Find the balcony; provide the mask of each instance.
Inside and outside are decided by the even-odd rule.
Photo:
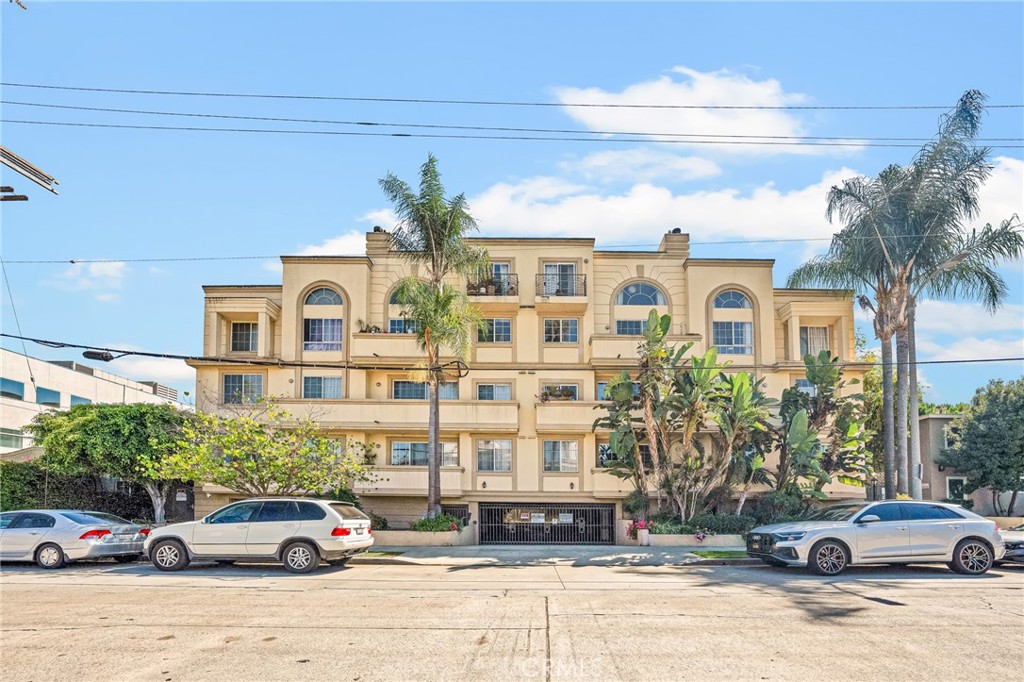
[[[536,291],[535,304],[538,312],[582,312],[586,310],[587,304],[587,296],[586,275],[546,274],[538,274],[536,278]]]
[[[426,467],[392,466],[380,465],[372,468],[376,479],[372,481],[355,483],[355,490],[358,494],[379,495],[424,495],[427,489],[428,473]],[[443,496],[454,497],[461,495],[463,491],[462,480],[462,469],[458,467],[442,467],[441,472],[441,487]]]
[[[477,305],[486,310],[494,312],[501,311],[513,312],[519,308],[519,279],[517,274],[510,273],[471,280],[467,284],[467,295],[471,297]]]
[[[591,347],[591,361],[593,365],[605,367],[635,367],[639,357],[639,347],[642,342],[642,337],[610,334],[593,334],[590,339]],[[702,336],[695,334],[670,334],[667,339],[668,345],[677,347],[688,342],[692,342],[696,345],[686,357],[690,355],[700,342]]]
[[[400,359],[404,365],[409,364],[409,358],[422,358],[423,352],[419,347],[415,334],[367,333],[352,333],[351,342],[351,356],[353,361],[361,362],[376,361],[380,359]]]
[[[538,433],[545,432],[549,433],[591,431],[594,421],[603,414],[594,408],[607,404],[594,401],[544,401],[536,404],[536,429]]]
[[[424,400],[321,400],[283,399],[278,402],[294,416],[313,418],[324,428],[356,432],[405,432],[410,433],[427,432],[429,402]],[[440,421],[442,433],[477,431],[518,433],[518,403],[511,401],[440,401]]]

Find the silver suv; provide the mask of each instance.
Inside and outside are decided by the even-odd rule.
[[[888,500],[874,503],[851,503],[828,506],[804,520],[756,527],[747,535],[747,554],[771,565],[804,567],[819,575],[838,575],[850,564],[946,563],[952,570],[965,574],[976,575],[984,573],[1003,557],[1005,547],[995,523],[958,506],[933,502]]]
[[[296,573],[307,573],[316,569],[322,559],[335,566],[343,565],[350,557],[369,548],[374,543],[370,519],[350,503],[303,498],[270,498],[245,500],[228,505],[197,521],[173,524],[152,530],[143,547],[145,554],[159,570],[174,571],[184,569],[192,561],[213,561],[230,564],[239,561],[281,561],[287,570]]]

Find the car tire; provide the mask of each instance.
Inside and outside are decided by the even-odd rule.
[[[330,566],[341,567],[346,565],[349,561],[349,557],[339,559],[329,560],[327,562]]]
[[[992,549],[982,540],[967,538],[959,542],[956,546],[953,553],[953,560],[949,565],[952,570],[958,573],[966,575],[980,575],[986,573],[994,563],[994,555]]]
[[[129,555],[115,556],[114,558],[116,562],[124,564],[132,563],[137,561],[142,555],[140,554]]]
[[[164,540],[156,542],[150,552],[151,560],[154,566],[160,570],[165,571],[178,571],[182,570],[188,566],[190,562],[187,551],[182,543],[176,540]]]
[[[834,540],[822,540],[814,545],[809,552],[807,566],[809,571],[817,575],[826,576],[837,576],[847,567],[850,559],[846,547]]]
[[[63,567],[66,563],[63,551],[61,547],[54,543],[45,543],[36,550],[34,557],[35,563],[40,567],[46,569],[58,569]]]
[[[320,560],[318,549],[308,542],[302,541],[289,544],[282,553],[282,561],[286,569],[290,572],[300,574],[310,573],[318,568]]]

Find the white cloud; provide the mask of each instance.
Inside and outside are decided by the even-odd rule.
[[[123,260],[97,263],[75,263],[69,266],[58,278],[46,281],[48,284],[65,291],[93,291],[108,292],[113,289],[120,289],[129,270],[127,265]]]
[[[1024,338],[1004,340],[990,338],[960,337],[950,342],[938,343],[929,339],[918,339],[917,344],[920,358],[930,360],[957,360],[1012,357],[1024,357]]]
[[[319,244],[306,246],[299,250],[298,255],[365,255],[365,235],[363,231],[353,230],[344,234],[330,238]]]
[[[714,161],[697,157],[685,156],[654,149],[637,148],[625,150],[614,150],[591,153],[580,159],[559,164],[560,169],[568,173],[577,173],[586,179],[604,182],[622,181],[639,182],[647,182],[662,178],[680,181],[718,176],[722,173],[721,168]]]
[[[802,136],[808,134],[802,121],[791,111],[775,109],[702,109],[634,108],[626,105],[713,105],[778,107],[805,103],[809,99],[803,94],[786,92],[778,81],[773,79],[757,80],[729,70],[704,72],[679,65],[657,79],[629,85],[620,92],[611,92],[598,88],[555,88],[555,96],[563,103],[619,105],[615,107],[564,107],[565,114],[595,131],[618,131],[630,133],[655,133],[654,140],[681,140],[668,134]],[[821,146],[728,144],[705,145],[696,145],[720,153],[745,154],[835,154],[855,148]]]
[[[380,226],[389,231],[397,222],[397,217],[392,209],[385,208],[381,209],[371,210],[357,219],[361,222],[366,222],[376,226]]]
[[[110,293],[99,293],[94,296],[95,300],[102,302],[115,302],[121,299],[118,294]]]
[[[136,381],[156,381],[165,384],[195,382],[195,370],[180,360],[129,355],[112,360],[100,368]],[[111,343],[108,347],[126,350],[142,350],[131,344],[117,343]]]
[[[926,300],[918,304],[916,328],[919,332],[927,332],[959,335],[966,330],[975,335],[1012,331],[1024,334],[1024,304],[1005,304],[994,314],[988,312],[982,305],[975,303]]]
[[[994,168],[991,176],[979,192],[980,213],[979,226],[988,223],[996,225],[1015,214],[1024,220],[1024,160],[1003,156],[992,159]]]

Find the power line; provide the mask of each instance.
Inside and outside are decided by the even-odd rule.
[[[907,110],[950,110],[949,105],[722,105],[700,104],[637,104],[615,103],[549,102],[453,99],[341,96],[210,92],[68,86],[0,82],[0,86],[67,91],[221,98],[242,98],[331,101],[425,104],[528,107],[561,107],[584,108],[692,110],[871,110],[884,111]],[[986,109],[1024,109],[1024,104],[987,104]]]
[[[16,307],[5,264],[3,259],[0,255],[0,270],[2,270],[3,279],[11,306],[12,313],[14,318],[19,335],[22,335],[22,330],[17,312]],[[28,358],[27,348],[24,338],[21,343],[31,383],[33,387],[37,386],[31,364]]]
[[[405,123],[389,122],[237,115],[95,107],[1,100],[0,104],[18,106],[111,113],[120,113],[163,116],[273,122],[320,124],[375,127],[398,127],[422,129],[465,130],[500,132],[595,135],[637,135],[655,137],[771,140],[812,140],[853,142],[857,141],[902,142],[927,143],[929,138],[857,136],[809,136],[686,133],[592,130],[585,130],[558,128],[539,128],[450,124]],[[978,138],[978,142],[1011,142],[1024,141],[1021,137],[1012,138]]]
[[[286,368],[299,368],[420,371],[426,370],[423,366],[403,367],[372,365],[344,362],[321,363],[298,361],[246,359],[214,356],[201,356],[161,353],[101,347],[68,342],[48,340],[4,333],[0,333],[0,337],[27,341],[51,348],[65,348],[96,351],[114,354],[200,362]],[[970,364],[1024,361],[1024,356],[1019,357],[1001,357],[937,360],[919,360],[915,362],[892,362],[892,366]],[[719,369],[742,370],[756,370],[760,369],[777,370],[788,368],[777,364],[762,364],[721,364],[710,366]],[[859,361],[854,360],[835,363],[841,367],[864,368],[883,365],[883,362]],[[439,368],[454,366],[455,363],[443,363]]]

